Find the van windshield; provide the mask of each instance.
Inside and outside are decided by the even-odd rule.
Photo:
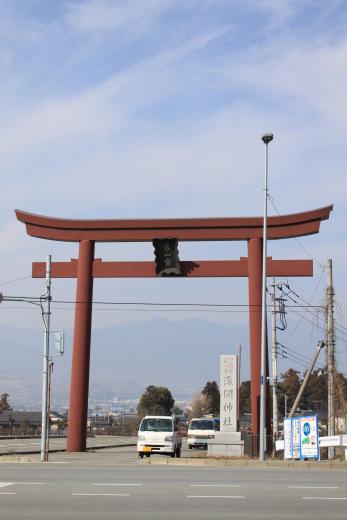
[[[193,430],[214,430],[214,425],[213,420],[210,420],[202,419],[200,420],[195,420],[191,421],[189,428]]]
[[[148,419],[143,419],[143,420],[140,426],[140,431],[144,431],[165,432],[172,432],[173,430],[173,422],[171,419],[157,418],[146,418]]]

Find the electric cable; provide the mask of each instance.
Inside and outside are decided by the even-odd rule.
[[[294,238],[300,247],[306,254],[308,256],[318,264],[325,270],[326,268],[323,264],[308,251],[301,243],[297,237],[294,237]],[[276,212],[279,216],[282,216],[275,205],[273,196],[269,193],[268,192],[268,197],[272,205]]]
[[[31,279],[33,277],[31,276],[26,276],[22,277],[7,281],[0,283],[0,286],[6,285],[27,279]]]

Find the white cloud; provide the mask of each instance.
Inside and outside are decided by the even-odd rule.
[[[125,31],[138,39],[160,16],[168,7],[173,6],[173,2],[170,0],[132,0],[123,1],[115,0],[90,0],[82,3],[72,2],[66,3],[66,17],[71,26],[76,30],[92,35],[103,33],[110,31]]]
[[[5,251],[6,249],[7,253],[11,253],[16,252],[20,246],[20,242],[23,237],[23,233],[15,219],[12,218],[8,220],[3,222],[0,228],[0,241]]]
[[[244,65],[240,64],[237,76],[243,83],[249,82],[254,86],[267,91],[268,95],[283,96],[295,96],[302,104],[306,103],[308,107],[317,110],[328,120],[346,128],[347,114],[347,108],[344,100],[347,87],[347,40],[344,40],[335,45],[322,45],[317,48],[297,46],[289,50],[285,49],[280,52],[276,51],[273,55],[266,56],[266,53],[255,53],[252,61]]]
[[[143,61],[115,75],[108,80],[90,88],[78,95],[65,98],[48,99],[24,112],[13,113],[7,125],[5,124],[0,132],[0,152],[4,161],[9,157],[15,157],[33,147],[70,142],[74,140],[93,140],[106,139],[109,134],[121,128],[126,129],[131,122],[137,110],[149,104],[158,103],[161,99],[166,100],[174,95],[177,88],[173,82],[177,69],[179,61],[187,59],[195,52],[202,49],[222,33],[218,31],[194,38],[175,48]]]
[[[77,138],[86,140],[104,135],[111,127],[115,127],[121,118],[120,110],[116,113],[110,114],[104,104],[104,100],[96,94],[92,93],[68,100],[52,100],[43,103],[26,113],[17,114],[8,126],[4,128],[0,134],[0,151],[6,156],[25,152],[30,148],[39,146],[43,147],[55,142],[66,142]]]
[[[168,42],[160,16],[176,2],[68,2],[69,28],[59,21],[68,38],[52,49],[47,42],[42,76],[38,77],[36,68],[28,68],[28,95],[24,102],[18,96],[16,109],[9,112],[0,132],[0,156],[5,172],[2,188],[6,218],[0,237],[6,253],[2,258],[2,271],[7,279],[19,276],[30,267],[31,260],[43,258],[48,251],[63,260],[76,255],[76,248],[27,238],[23,225],[8,216],[16,205],[28,211],[59,216],[68,215],[85,218],[99,217],[200,216],[261,214],[262,208],[263,149],[259,137],[264,130],[274,130],[275,140],[271,149],[271,190],[280,211],[286,213],[309,209],[336,201],[341,209],[332,220],[322,225],[323,232],[308,245],[321,258],[327,249],[340,257],[337,263],[343,295],[343,260],[346,252],[324,230],[345,230],[344,195],[346,191],[345,161],[346,109],[345,102],[347,41],[336,38],[297,38],[298,33],[287,26],[284,33],[271,34],[271,46],[267,39],[273,20],[283,23],[292,16],[293,2],[262,1],[256,8],[273,13],[271,24],[265,16],[262,36],[251,46],[246,22],[231,36],[232,22],[220,11],[218,21],[208,22],[203,35],[188,18],[177,17],[184,30]],[[137,55],[130,60],[125,45],[124,64],[113,67],[114,55],[119,49],[117,38],[139,38],[146,45],[145,34],[153,34],[158,44],[144,58]],[[86,34],[106,40],[111,33],[116,36],[107,54],[85,61],[85,69],[73,67],[80,52],[86,57],[92,46]],[[113,291],[122,290],[124,295],[153,295],[150,284],[117,283],[112,284]],[[209,293],[217,299],[230,297],[234,284],[231,280],[229,293],[225,294],[222,283],[194,289],[202,301]],[[57,66],[64,69],[64,76],[59,76],[61,93],[50,91],[49,77]],[[231,2],[201,1],[202,8],[226,6]],[[44,75],[49,86],[37,94],[35,86]],[[223,250],[226,257],[234,257],[235,243]],[[172,291],[170,297],[190,297],[189,289],[182,293]],[[93,71],[92,80],[83,83],[86,68]],[[293,246],[292,257],[303,257],[303,252]],[[113,294],[104,283],[99,294]],[[99,75],[106,62],[110,67],[105,74]],[[16,84],[13,69],[8,82]],[[213,253],[218,257],[217,245],[213,244]],[[286,246],[279,245],[278,255]],[[48,64],[53,50],[55,58]],[[67,69],[74,73],[70,79]]]

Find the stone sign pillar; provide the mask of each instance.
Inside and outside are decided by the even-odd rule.
[[[220,355],[220,431],[216,431],[213,439],[208,439],[208,456],[237,456],[241,457],[244,453],[244,442],[241,438],[241,434],[238,430],[238,400],[239,388],[238,365],[238,355]]]
[[[221,355],[220,358],[220,430],[223,432],[234,432],[238,431],[238,356],[234,355]]]

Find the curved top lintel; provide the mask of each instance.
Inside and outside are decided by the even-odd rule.
[[[25,224],[29,235],[46,239],[66,241],[92,240],[97,241],[149,241],[153,238],[172,236],[182,240],[245,240],[251,238],[258,238],[262,236],[263,217],[191,218],[167,219],[111,219],[89,220],[56,218],[15,210],[17,219]],[[319,231],[320,221],[328,219],[334,206],[330,205],[325,207],[305,212],[280,216],[273,216],[268,218],[268,239],[274,239],[287,238],[315,233]]]

